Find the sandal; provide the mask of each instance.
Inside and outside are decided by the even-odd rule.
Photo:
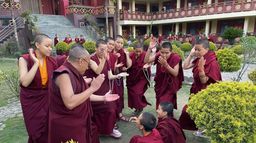
[[[126,122],[129,122],[129,118],[127,118],[123,115],[119,116],[119,119]]]

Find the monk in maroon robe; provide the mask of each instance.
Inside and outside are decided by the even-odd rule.
[[[76,43],[79,43],[80,41],[79,37],[77,36],[76,35],[75,39],[74,39]]]
[[[168,102],[161,102],[157,110],[158,120],[158,124],[156,128],[160,133],[161,137],[162,136],[164,143],[186,143],[186,140],[185,135],[179,123],[173,116],[173,107],[172,103]]]
[[[148,103],[144,95],[144,94],[148,88],[150,80],[150,75],[151,75],[150,71],[150,67],[145,67],[144,69],[144,59],[146,54],[147,53],[143,51],[143,45],[139,43],[140,44],[135,45],[135,51],[130,54],[130,57],[132,61],[132,65],[127,71],[130,76],[128,76],[126,81],[128,96],[128,108],[129,106],[132,110],[134,107],[135,111],[135,114],[140,114],[140,113],[143,109],[145,107],[152,104]]]
[[[65,37],[64,42],[68,44],[70,44],[72,42],[72,38],[71,37],[69,33],[67,37]]]
[[[115,54],[116,54],[118,58],[116,67],[114,73],[116,75],[122,72],[126,72],[127,70],[131,66],[132,62],[129,56],[129,53],[123,49],[123,47],[124,41],[122,36],[118,35],[115,41]],[[128,120],[123,116],[122,111],[122,110],[124,107],[124,87],[123,78],[119,78],[121,79],[116,79],[116,81],[114,84],[114,90],[113,92],[118,94],[120,97],[118,101],[117,102],[117,108],[119,115],[120,119],[126,121]]]
[[[194,47],[191,51],[189,55],[184,62],[184,64],[183,68],[186,69],[193,68],[192,73],[193,71],[193,77],[194,81],[190,90],[190,93],[196,94],[197,93],[203,89],[204,89],[209,85],[217,82],[222,80],[221,75],[220,68],[215,53],[211,51],[209,51],[209,44],[208,40],[202,39],[198,40]],[[186,111],[187,107],[187,105],[186,104],[183,108],[182,113],[179,120],[183,129],[193,130],[197,130],[196,126],[194,122]],[[191,61],[193,57],[197,57],[192,62]]]
[[[80,39],[79,42],[82,46],[86,40],[85,39],[83,35],[80,35]]]
[[[32,49],[29,50],[29,54],[22,55],[19,60],[20,87],[20,100],[21,104],[26,128],[29,136],[28,143],[47,143],[48,133],[48,111],[49,107],[48,100],[49,95],[48,94],[48,84],[54,70],[58,68],[59,64],[61,65],[65,58],[66,57],[60,58],[54,58],[50,56],[52,50],[51,45],[52,45],[52,41],[47,35],[43,34],[37,34],[35,37],[35,45],[36,49],[34,53]]]
[[[59,39],[57,35],[58,34],[55,34],[54,41],[54,46],[56,46],[56,45],[59,41]]]
[[[178,54],[172,52],[172,47],[170,42],[163,42],[160,52],[153,56],[150,56],[151,52],[154,48],[156,44],[155,40],[151,40],[150,45],[147,51],[144,62],[148,63],[153,62],[156,64],[156,70],[155,83],[156,103],[156,107],[157,109],[160,102],[168,101],[172,103],[174,106],[176,110],[177,108],[177,91],[181,88],[182,84],[183,79],[184,81],[182,66],[182,60]]]
[[[157,123],[156,119],[153,114],[147,112],[143,112],[138,118],[136,117],[131,117],[130,119],[131,121],[136,123],[137,128],[140,129],[143,135],[143,136],[136,135],[131,138],[130,143],[164,143],[160,134],[155,128],[155,127]]]
[[[87,71],[90,60],[90,55],[82,46],[78,45],[74,45],[71,49],[69,53],[69,59],[59,68],[54,72],[50,92],[51,93],[50,100],[49,133],[49,143],[59,143],[63,142],[72,141],[84,143],[99,143],[99,139],[97,135],[97,129],[91,119],[92,114],[92,110],[90,101],[107,102],[111,102],[117,99],[119,96],[111,94],[107,94],[104,96],[94,95],[93,93],[98,90],[104,81],[105,77],[102,73],[94,79],[89,88],[82,75]]]
[[[96,42],[96,51],[94,55],[92,55],[91,59],[93,63],[89,65],[92,68],[85,73],[86,77],[92,78],[98,76],[98,74],[103,74],[105,75],[105,79],[101,86],[95,93],[96,94],[100,95],[104,95],[111,91],[110,88],[110,78],[113,78],[113,75],[111,73],[111,66],[109,61],[107,58],[107,45],[105,41],[101,39]],[[117,116],[116,109],[116,103],[114,102],[107,102],[109,103],[101,102],[92,102],[93,116],[93,120],[96,124],[98,128],[100,134],[106,135],[110,135],[117,138],[121,137],[121,133],[117,130],[113,130],[116,122],[116,114]],[[109,59],[113,59],[113,55],[109,54]],[[93,66],[95,62],[96,66]]]

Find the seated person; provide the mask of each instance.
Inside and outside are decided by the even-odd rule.
[[[156,128],[159,132],[163,139],[164,143],[186,143],[186,139],[183,131],[179,123],[173,116],[173,104],[169,102],[161,102],[158,107],[157,111],[158,120],[158,124]]]
[[[162,138],[159,132],[155,129],[156,125],[156,118],[151,113],[145,112],[138,117],[132,117],[131,116],[130,121],[135,122],[138,129],[140,129],[143,135],[143,136],[136,135],[131,138],[130,143],[163,143]]]

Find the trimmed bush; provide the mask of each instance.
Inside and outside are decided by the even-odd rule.
[[[225,29],[222,36],[224,39],[228,39],[230,44],[233,45],[234,43],[234,39],[238,37],[242,37],[243,33],[243,30],[241,29],[236,28],[232,27],[229,27]]]
[[[150,43],[150,38],[149,38],[145,40],[144,40],[143,44],[144,46],[148,47]]]
[[[83,45],[84,48],[91,54],[95,52],[96,48],[96,43],[93,41],[86,41]]]
[[[206,129],[206,135],[210,137],[212,143],[256,143],[256,110],[255,106],[256,100],[256,86],[254,86],[250,83],[236,82],[219,82],[221,83],[212,84],[208,86],[208,88],[194,95],[190,100],[188,104],[188,112],[194,120],[196,124],[199,129]]]
[[[216,45],[212,42],[209,42],[209,50],[212,51],[216,51],[217,49]]]
[[[256,69],[252,71],[248,74],[248,78],[256,85]]]
[[[184,59],[184,52],[179,48],[175,45],[172,45],[172,52],[176,53],[180,56],[183,61]]]
[[[216,53],[221,69],[221,71],[230,72],[238,71],[241,67],[241,60],[238,56],[237,54],[236,54],[231,50],[227,48],[223,48],[225,49],[218,50]]]
[[[75,42],[71,42],[68,46],[68,50],[70,50],[73,45],[78,44]]]
[[[129,47],[127,48],[128,52],[131,52],[135,49],[133,47]]]
[[[187,52],[191,51],[192,47],[192,45],[190,43],[186,42],[182,44],[181,45],[180,47],[182,51]]]
[[[240,55],[244,54],[244,50],[245,50],[239,43],[238,45],[234,45],[231,49],[232,51],[238,55]]]
[[[181,47],[181,42],[179,41],[174,40],[170,43],[172,43],[172,45],[176,45],[177,47]]]
[[[69,47],[67,43],[62,41],[60,42],[58,42],[55,46],[57,54],[59,55],[66,54],[64,53],[68,52],[68,47]]]

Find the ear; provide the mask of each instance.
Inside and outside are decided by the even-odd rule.
[[[35,46],[36,50],[39,45],[39,43],[37,42],[35,42]]]
[[[163,113],[164,116],[167,116],[168,114],[165,110]]]
[[[139,129],[142,130],[144,129],[144,126],[143,125],[139,125]]]

